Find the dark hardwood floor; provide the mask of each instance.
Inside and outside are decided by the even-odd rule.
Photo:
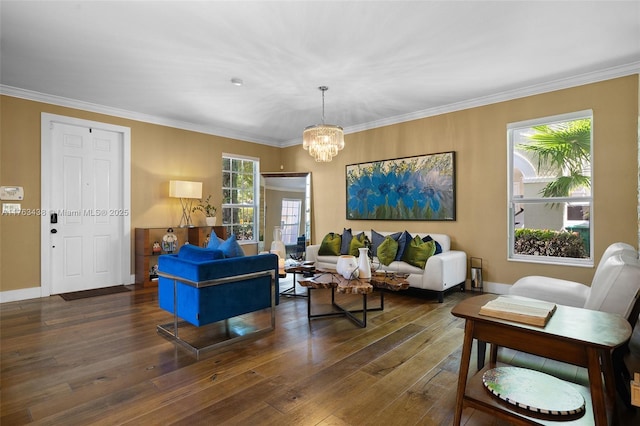
[[[136,289],[130,292],[66,302],[59,296],[0,304],[1,382],[1,424],[100,425],[236,424],[241,425],[447,425],[452,424],[458,366],[463,335],[463,322],[449,314],[453,305],[474,293],[451,292],[440,305],[434,296],[416,295],[408,292],[386,293],[384,312],[370,312],[368,326],[363,330],[344,318],[306,320],[306,299],[283,298],[277,309],[277,330],[259,339],[240,342],[212,352],[199,361],[156,333],[156,325],[170,321],[172,317],[158,308],[156,289]],[[464,425],[503,425],[508,424],[478,411],[466,409],[463,418]],[[245,315],[245,323],[267,321],[267,315]],[[622,424],[632,424],[629,415],[625,413]],[[217,333],[217,327],[210,327],[209,333]],[[235,323],[240,332],[247,329]]]

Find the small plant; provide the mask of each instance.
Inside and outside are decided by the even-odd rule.
[[[207,217],[216,217],[217,208],[211,204],[210,200],[213,195],[209,195],[206,199],[200,200],[198,204],[192,208],[192,212],[200,211]]]

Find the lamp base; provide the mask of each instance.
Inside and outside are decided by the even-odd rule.
[[[192,224],[191,219],[192,199],[184,198],[180,198],[182,209],[182,215],[179,224],[180,229],[186,227],[191,228],[196,227]]]

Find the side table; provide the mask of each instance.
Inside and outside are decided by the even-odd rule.
[[[592,406],[592,416],[587,412],[573,424],[586,424],[607,425],[615,421],[615,383],[612,364],[612,351],[622,345],[631,337],[631,327],[623,317],[609,313],[559,305],[545,327],[529,325],[478,314],[480,309],[488,301],[495,299],[497,295],[486,294],[467,299],[457,304],[452,310],[453,315],[465,319],[465,330],[457,389],[454,425],[460,425],[463,407],[468,406],[518,424],[555,424],[559,422],[541,419],[532,413],[524,413],[507,406],[483,389],[481,377],[485,371],[496,366],[497,348],[501,346],[588,368],[590,387],[583,390],[587,404]],[[491,344],[490,363],[467,382],[473,338]]]

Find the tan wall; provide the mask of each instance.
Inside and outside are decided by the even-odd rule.
[[[453,247],[484,259],[484,281],[511,283],[523,275],[543,274],[590,283],[594,269],[511,262],[507,262],[506,164],[507,158],[506,123],[589,109],[594,111],[594,215],[596,262],[606,246],[616,240],[638,245],[638,117],[639,99],[638,75],[583,86],[346,135],[346,148],[330,164],[317,163],[299,146],[280,149],[97,114],[4,96],[0,97],[0,184],[25,186],[24,208],[37,209],[40,202],[40,113],[45,112],[131,127],[132,140],[132,227],[163,226],[179,222],[180,209],[177,201],[166,198],[168,181],[173,178],[198,179],[204,182],[204,194],[212,193],[217,197],[221,182],[219,162],[222,151],[261,158],[261,171],[279,171],[312,172],[312,236],[316,243],[329,231],[341,231],[344,226],[356,229],[401,230],[451,234]],[[347,221],[345,209],[345,168],[347,164],[448,151],[456,151],[457,183],[457,221],[450,222]],[[0,291],[37,287],[40,283],[40,234],[38,217],[1,217],[0,222]]]
[[[456,112],[347,135],[345,139],[346,147],[331,163],[318,164],[300,147],[288,147],[283,162],[301,171],[312,170],[313,205],[313,239],[317,244],[326,233],[348,227],[355,230],[372,229],[387,231],[404,230],[450,234],[453,248],[466,251],[468,255],[483,258],[484,281],[510,284],[523,275],[547,275],[590,283],[594,268],[558,266],[507,261],[507,150],[506,129],[507,123],[589,109],[594,111],[594,212],[595,246],[596,262],[610,242],[623,241],[638,247],[637,195],[638,175],[638,75],[583,86]],[[456,151],[457,183],[457,217],[455,222],[391,221],[354,221],[345,219],[345,166],[349,164],[440,152]]]
[[[281,150],[277,148],[98,114],[0,95],[0,185],[19,185],[24,187],[25,198],[21,205],[25,209],[38,209],[40,205],[40,155],[41,135],[40,124],[42,112],[107,123],[131,128],[131,227],[140,227],[177,225],[182,214],[178,199],[168,199],[168,182],[172,179],[203,181],[203,195],[212,194],[218,208],[221,202],[221,156],[223,152],[261,158],[261,171],[279,171]],[[40,224],[38,216],[0,216],[0,291],[14,290],[40,286]],[[204,225],[204,217],[195,212],[192,217],[196,225]]]

